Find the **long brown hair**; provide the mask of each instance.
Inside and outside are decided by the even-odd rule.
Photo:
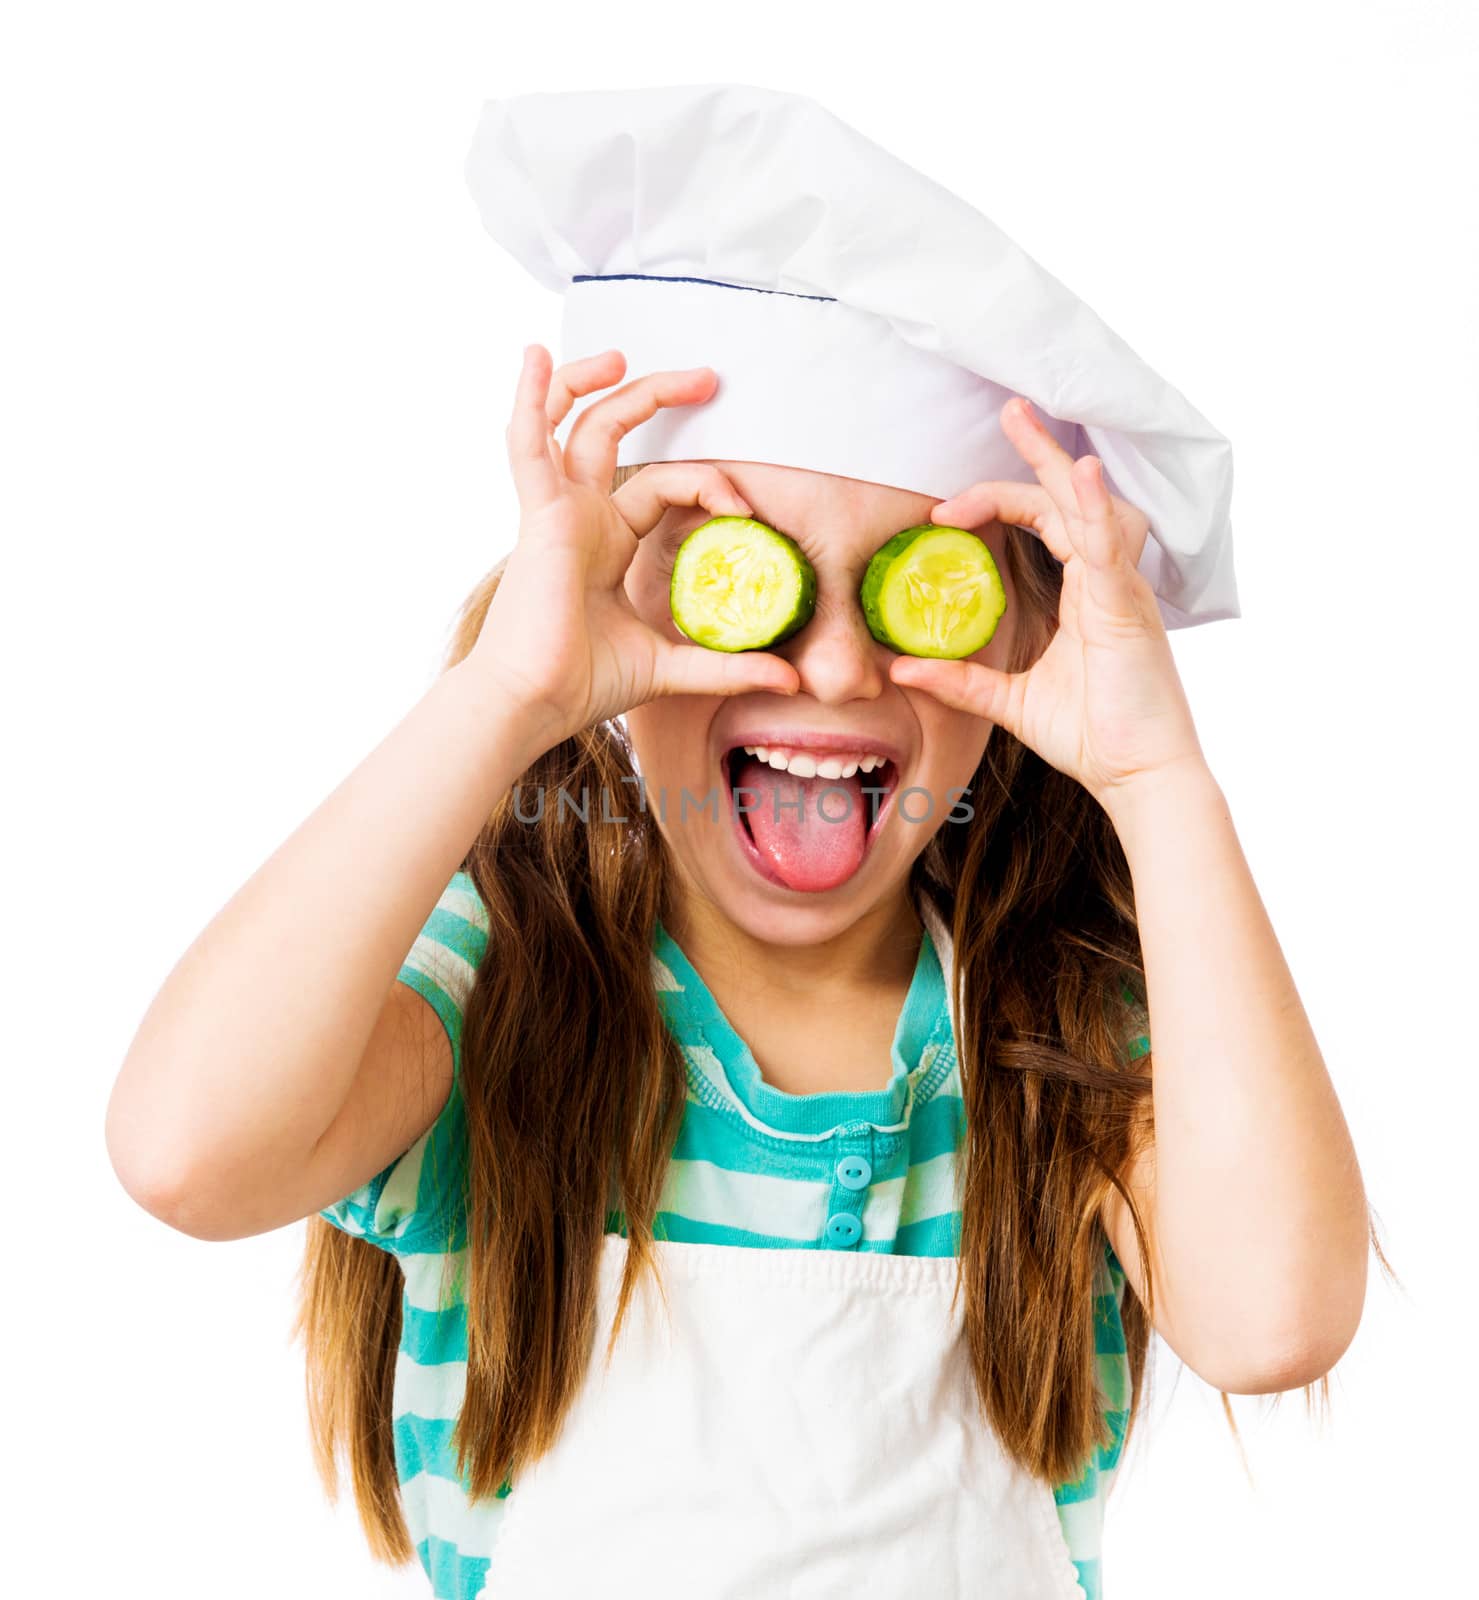
[[[1096,1382],[1094,1293],[1106,1246],[1099,1208],[1114,1187],[1134,1220],[1148,1305],[1126,1287],[1122,1306],[1132,1426],[1144,1400],[1154,1294],[1142,1220],[1119,1175],[1152,1138],[1150,1054],[1133,1061],[1124,1047],[1144,1023],[1144,979],[1128,863],[1109,817],[1085,789],[996,727],[971,787],[972,820],[940,829],[914,865],[913,890],[931,901],[952,933],[966,1133],[959,1160],[964,1328],[981,1404],[1005,1449],[1026,1471],[1054,1486],[1078,1478],[1096,1446],[1111,1443]],[[665,851],[653,818],[635,806],[621,822],[581,821],[574,806],[547,804],[536,824],[516,818],[512,794],[497,805],[463,861],[488,909],[490,935],[464,1017],[462,1083],[467,1109],[467,1380],[453,1444],[472,1498],[494,1494],[548,1448],[585,1373],[594,1324],[597,1257],[610,1221],[623,1220],[630,1244],[616,1325],[652,1255],[654,1217],[684,1104],[683,1068],[650,979],[651,937],[672,885]],[[338,1458],[347,1455],[358,1509],[374,1555],[395,1564],[414,1556],[400,1501],[391,1427],[393,1374],[400,1333],[400,1266],[391,1254],[311,1217],[295,1333],[305,1339],[311,1436],[316,1464],[331,1500],[338,1495]],[[619,723],[585,730],[541,755],[523,779],[544,794],[632,794],[633,755]],[[1056,627],[1062,568],[1034,535],[1009,527],[1005,553],[1021,604],[1013,671],[1032,664]],[[497,587],[500,563],[463,602],[443,668],[471,651]],[[1306,1405],[1330,1401],[1327,1376],[1305,1388]]]

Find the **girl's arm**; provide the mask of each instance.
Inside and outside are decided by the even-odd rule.
[[[436,1116],[452,1086],[450,1048],[432,1009],[396,977],[407,952],[495,805],[556,735],[494,690],[494,680],[467,661],[445,672],[392,732],[246,882],[186,951],[152,1002],[128,1051],[109,1100],[105,1133],[112,1164],[128,1192],[151,1213],[200,1238],[233,1238],[283,1225],[337,1199],[414,1142]],[[353,1116],[325,1137],[354,1092]]]
[[[493,809],[540,752],[659,694],[797,690],[796,668],[768,652],[725,653],[673,642],[635,613],[624,582],[639,541],[675,506],[703,506],[713,516],[751,511],[717,466],[684,462],[650,464],[611,493],[621,436],[665,406],[698,403],[713,394],[718,375],[708,368],[649,374],[602,395],[575,418],[563,449],[554,436],[578,397],[612,386],[626,369],[617,350],[554,367],[544,346],[527,346],[506,441],[520,508],[520,528],[473,648],[231,899],[171,972],[133,1040],[107,1107],[106,1144],[121,1182],[146,1209],[200,1238],[233,1238],[283,1225],[340,1199],[413,1144],[445,1104],[451,1087],[450,1047],[430,1007],[395,981],[404,958]]]
[[[1137,567],[1150,531],[1144,512],[1108,491],[1099,457],[1074,458],[1040,425],[1020,395],[1003,407],[1001,426],[1040,481],[984,481],[932,509],[932,520],[969,528],[995,517],[1034,532],[1064,567],[1058,626],[1030,670],[1009,673],[981,662],[895,658],[890,676],[1001,725],[1052,765],[1082,782],[1112,817],[1130,864],[1148,989],[1154,1145],[1122,1180],[1132,1189],[1149,1237],[1157,1330],[1199,1376],[1229,1392],[1268,1392],[1302,1386],[1324,1374],[1353,1339],[1364,1300],[1368,1241],[1365,1199],[1357,1159],[1330,1079],[1217,786],[1206,764],[1154,591]],[[1139,1299],[1146,1300],[1133,1223],[1114,1192],[1103,1213],[1113,1247]]]
[[[1347,1349],[1360,1320],[1367,1283],[1368,1227],[1365,1193],[1353,1144],[1320,1050],[1239,843],[1222,791],[1204,764],[1192,761],[1116,794],[1106,803],[1131,867],[1150,1012],[1154,1145],[1127,1181],[1145,1222],[1155,1280],[1157,1329],[1181,1358],[1209,1383],[1235,1393],[1277,1392],[1317,1381]],[[1111,1194],[1105,1225],[1132,1287],[1144,1295],[1133,1225],[1119,1194]]]

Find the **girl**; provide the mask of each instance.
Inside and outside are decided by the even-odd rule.
[[[1102,1509],[1142,1397],[1150,1328],[1223,1392],[1263,1394],[1322,1382],[1360,1322],[1369,1223],[1346,1124],[1181,693],[1164,624],[1232,614],[1226,441],[990,222],[807,100],[749,85],[685,85],[492,102],[468,164],[485,223],[533,273],[567,294],[565,345],[605,353],[561,364],[528,346],[506,440],[521,512],[516,546],[467,600],[446,667],[414,710],[220,911],[155,997],[116,1083],[106,1134],[124,1185],[159,1217],[201,1238],[233,1238],[309,1218],[301,1309],[316,1457],[331,1495],[343,1452],[375,1555],[420,1562],[441,1597],[603,1594],[1098,1598]],[[770,651],[704,651],[674,624],[668,586],[685,533],[722,515],[754,516],[795,540],[816,574],[815,614]],[[988,643],[960,662],[895,654],[868,630],[859,579],[892,535],[934,520],[983,540],[1002,575],[1006,610]],[[1108,493],[1106,455],[1140,502]]]
[[[1102,1507],[1142,1399],[1150,1329],[1225,1394],[1320,1385],[1356,1331],[1364,1295],[1368,1220],[1358,1166],[1336,1097],[1199,742],[1141,557],[1149,521],[1014,399],[1000,425],[1036,482],[982,481],[948,501],[852,476],[744,459],[667,459],[616,467],[621,440],[651,418],[714,398],[713,368],[626,373],[621,350],[562,364],[528,347],[506,438],[521,514],[516,547],[466,601],[444,671],[418,705],[226,905],[168,978],[141,1025],[109,1103],[108,1145],[123,1184],[151,1212],[200,1238],[234,1238],[310,1218],[300,1312],[317,1461],[332,1495],[343,1454],[376,1556],[421,1563],[438,1597],[616,1594],[1099,1597]],[[685,641],[668,608],[672,560],[686,533],[716,515],[755,516],[796,540],[818,575],[814,617],[775,649],[726,655]],[[1008,606],[991,642],[961,662],[897,656],[869,635],[857,594],[867,559],[897,531],[931,521],[974,532],[1000,568]]]

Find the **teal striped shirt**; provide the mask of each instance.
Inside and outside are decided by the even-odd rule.
[[[660,925],[655,932],[652,968],[659,1001],[684,1058],[688,1095],[654,1225],[658,1238],[751,1247],[848,1249],[931,1256],[957,1254],[960,1234],[956,1155],[965,1126],[960,1080],[941,963],[927,929],[892,1043],[890,1081],[879,1091],[790,1094],[765,1083],[757,1063],[675,941]],[[460,1211],[467,1148],[462,1087],[462,1012],[488,939],[488,918],[470,875],[460,871],[452,879],[398,974],[433,1006],[449,1034],[454,1070],[450,1097],[432,1127],[399,1158],[321,1216],[397,1256],[404,1276],[402,1331],[394,1379],[393,1426],[398,1477],[412,1540],[438,1600],[471,1600],[483,1594],[510,1485],[478,1504],[469,1504],[450,1443],[466,1381],[465,1218]],[[1097,1373],[1112,1442],[1096,1450],[1079,1478],[1054,1490],[1062,1530],[1087,1600],[1102,1600],[1100,1545],[1104,1504],[1119,1461],[1128,1419],[1130,1381],[1120,1316],[1125,1275],[1107,1240],[1094,1287]],[[610,1211],[605,1231],[626,1231],[621,1211]],[[1129,1046],[1132,1059],[1150,1049],[1143,1033]]]

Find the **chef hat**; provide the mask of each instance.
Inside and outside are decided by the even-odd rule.
[[[863,479],[947,500],[982,479],[1038,481],[1000,429],[1000,409],[1014,393],[1026,396],[1065,450],[1101,458],[1108,488],[1146,513],[1151,529],[1138,566],[1152,586],[1168,629],[1239,616],[1231,547],[1231,444],[1082,302],[971,204],[901,161],[809,98],[742,83],[526,94],[485,105],[466,168],[486,228],[537,280],[563,295],[560,362],[620,348],[631,379],[652,371],[712,366],[720,380],[710,400],[663,409],[621,438],[617,463],[712,459],[766,462]],[[578,398],[569,422],[600,395]]]

